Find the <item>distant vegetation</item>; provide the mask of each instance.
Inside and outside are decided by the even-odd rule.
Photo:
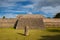
[[[60,18],[60,13],[58,13],[52,18]]]
[[[52,17],[48,17],[46,18],[50,18]]]
[[[5,16],[3,16],[3,19],[5,19]]]

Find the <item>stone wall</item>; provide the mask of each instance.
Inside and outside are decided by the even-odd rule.
[[[56,18],[54,19],[50,19],[44,18],[46,19],[43,19],[45,27],[60,27],[60,19]]]
[[[18,21],[16,18],[10,18],[4,19],[0,18],[0,28],[11,28],[9,27],[18,28],[23,28],[25,26],[29,26],[29,28],[36,28],[43,27],[45,24],[45,27],[60,27],[60,19],[52,19],[42,18],[44,19],[40,18],[28,18],[30,19],[24,18],[20,19],[19,17]]]
[[[17,19],[15,18],[9,18],[11,19],[8,18],[4,19],[0,18],[0,28],[1,28],[5,27],[4,28],[8,27],[6,28],[10,27],[14,27],[15,23]]]

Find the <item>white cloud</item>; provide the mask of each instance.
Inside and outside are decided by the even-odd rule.
[[[59,12],[60,12],[60,6],[53,7],[49,6],[50,7],[43,7],[39,10],[41,10],[46,13],[49,14],[47,13],[52,13],[50,14],[54,15]]]
[[[1,6],[0,7],[8,7],[15,6],[15,4],[13,3],[1,3]]]
[[[0,0],[0,7],[8,7],[8,9],[5,10],[5,12],[25,12],[27,10],[27,11],[31,11],[29,10],[30,7],[32,9],[32,12],[34,11],[42,11],[47,14],[49,13],[51,13],[52,15],[55,15],[56,13],[60,12],[60,0],[29,0],[30,1],[34,3],[30,5],[23,6],[18,8],[18,7],[16,11],[11,10],[13,7],[10,6],[14,6],[17,7],[17,5],[15,4],[15,2],[19,2],[19,1],[28,1],[28,0],[4,0],[4,1]],[[24,9],[24,11],[17,11],[17,10],[21,10],[21,9],[23,10]],[[33,14],[31,12],[28,12],[28,14]],[[9,15],[14,15],[14,14],[11,14],[9,13]],[[8,16],[8,14],[6,14]],[[12,18],[13,16],[11,16]],[[20,9],[20,8],[22,8]],[[24,8],[26,8],[24,9]],[[25,9],[27,9],[25,10]]]
[[[32,12],[28,12],[27,14],[32,14]]]
[[[33,3],[32,5],[28,5],[22,7],[26,8],[34,8],[34,7]]]
[[[60,0],[30,0],[33,2],[37,5],[40,6],[53,6],[60,5]]]
[[[28,1],[26,0],[8,0],[8,2],[13,2],[24,1]]]
[[[12,7],[10,6],[16,6],[16,2],[23,1],[28,1],[26,0],[0,0],[0,7],[10,7],[8,6]]]
[[[29,0],[32,1],[34,4],[35,10],[38,10],[42,7],[52,6],[53,7],[60,6],[60,0]]]
[[[60,0],[29,0],[32,1],[34,3],[34,7],[33,11],[40,11],[38,10],[45,12],[43,13],[54,15],[59,12],[60,12]]]
[[[14,10],[16,11],[12,10],[7,10],[9,9],[5,10],[4,12],[10,13],[14,13],[17,12],[15,13],[20,12],[26,12],[24,11],[20,11]]]
[[[15,6],[15,5],[14,1],[13,3],[6,1],[0,1],[0,7],[8,7]]]

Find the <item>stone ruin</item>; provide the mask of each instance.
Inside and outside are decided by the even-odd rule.
[[[35,28],[33,29],[44,27],[43,18],[43,16],[39,15],[34,14],[36,15],[31,14],[33,15],[29,14],[26,14],[28,15],[21,15],[17,16],[18,20],[18,23],[16,27],[18,29],[26,27],[24,26],[29,26],[30,29],[32,29]]]

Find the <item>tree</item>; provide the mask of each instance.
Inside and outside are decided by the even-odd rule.
[[[60,18],[60,13],[58,13],[52,18]]]
[[[5,19],[5,16],[3,16],[3,19]]]
[[[49,18],[51,17],[46,17]]]

